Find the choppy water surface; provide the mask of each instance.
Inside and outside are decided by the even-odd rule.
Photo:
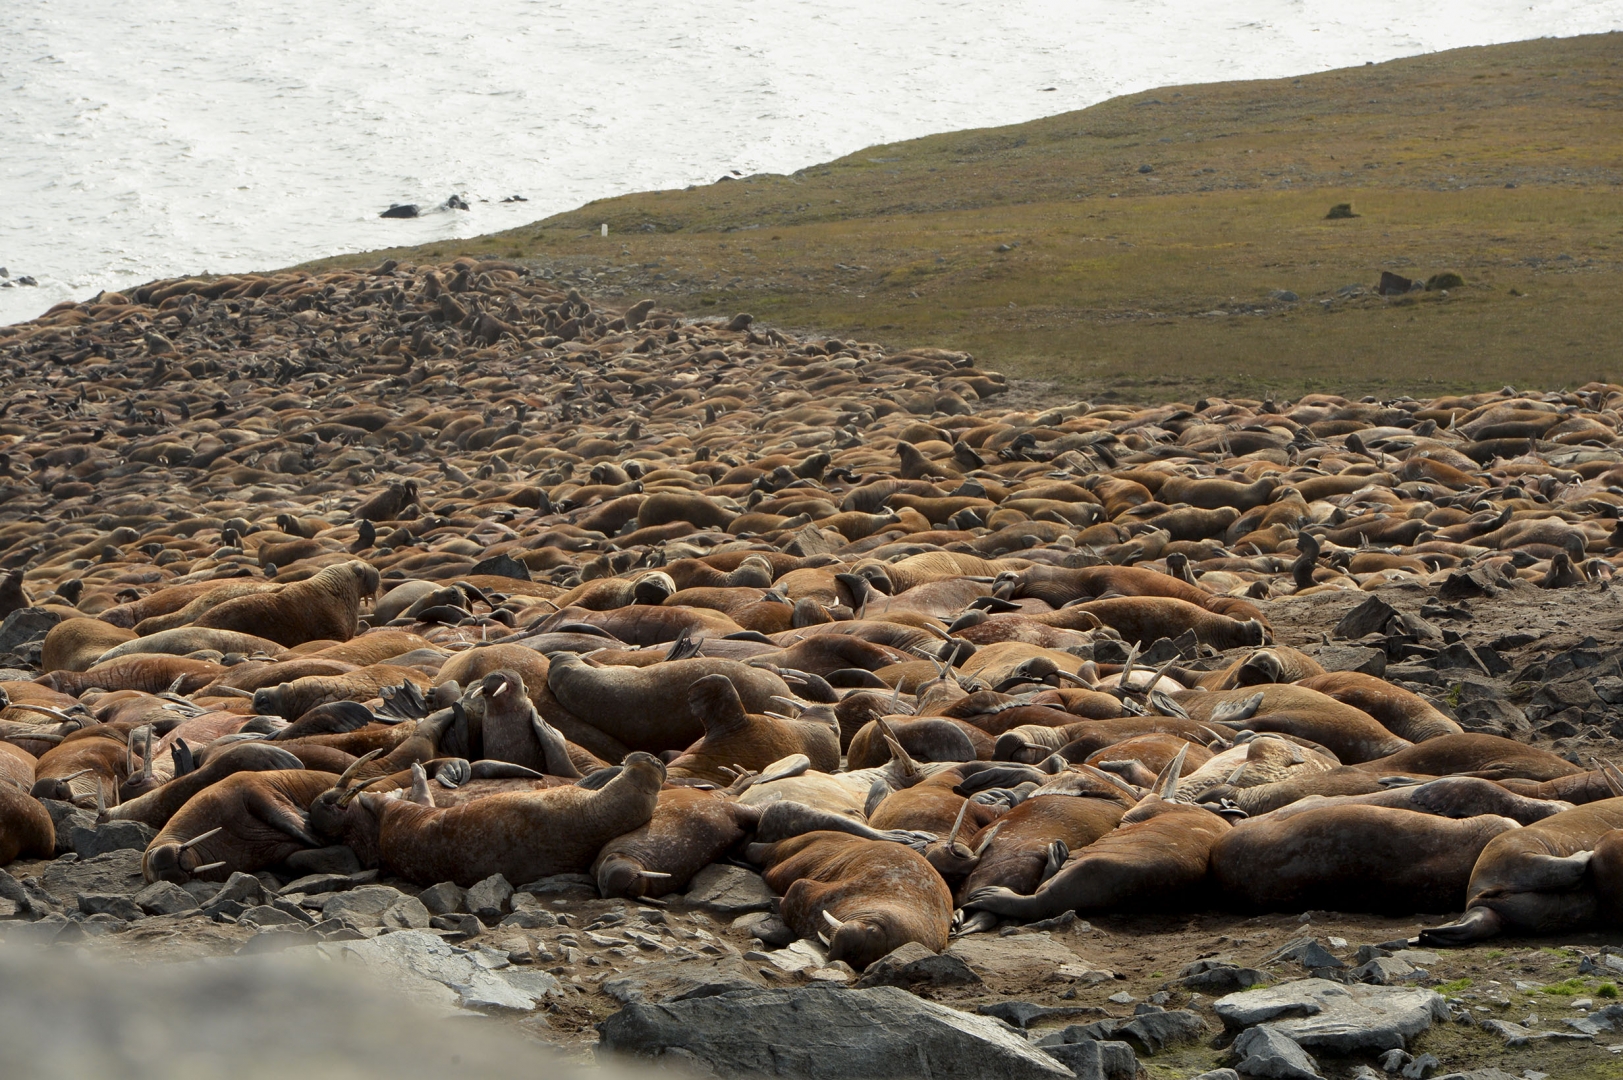
[[[725,170],[786,172],[869,145],[943,130],[1019,122],[1162,84],[1279,76],[1462,46],[1623,28],[1623,0],[1474,0],[1468,7],[1412,4],[1412,0],[1209,2],[1197,0],[642,0],[488,0],[452,5],[426,0],[212,0],[207,4],[162,0],[8,0],[0,6],[0,266],[38,280],[38,288],[0,288],[0,324],[31,317],[55,302],[174,274],[270,268],[334,253],[463,236],[512,227],[608,194],[712,181]],[[441,203],[458,192],[472,207],[399,222],[376,217],[391,202]]]

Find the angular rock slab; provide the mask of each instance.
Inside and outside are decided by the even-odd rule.
[[[400,986],[403,978],[430,999],[467,1008],[525,1011],[533,1010],[546,995],[561,995],[561,986],[552,975],[529,969],[495,969],[484,954],[450,945],[434,934],[406,929],[367,940],[314,946],[332,956],[361,963],[385,980]]]
[[[1319,1074],[1317,1062],[1293,1040],[1283,1034],[1273,1025],[1260,1025],[1248,1029],[1235,1040],[1231,1050],[1241,1059],[1237,1067],[1240,1076],[1266,1078],[1273,1080],[1323,1080]]]
[[[1305,979],[1224,996],[1213,1006],[1230,1030],[1268,1023],[1303,1047],[1342,1054],[1403,1048],[1412,1037],[1429,1028],[1434,1020],[1449,1019],[1443,996],[1431,990],[1407,987],[1388,987],[1359,984],[1343,985],[1320,979]]]
[[[701,1061],[723,1077],[765,1076],[819,1080],[866,1080],[889,1077],[927,1077],[933,1080],[977,1080],[991,1075],[1007,1080],[1073,1077],[1073,1072],[997,1021],[958,1012],[893,987],[848,990],[813,986],[795,990],[756,990],[665,1004],[633,1003],[598,1025],[601,1052],[648,1057],[670,1053],[674,1061]]]

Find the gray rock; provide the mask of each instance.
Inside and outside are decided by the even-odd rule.
[[[1320,979],[1304,979],[1225,996],[1213,1004],[1218,1015],[1231,1030],[1269,1022],[1288,1037],[1307,1048],[1345,1054],[1405,1047],[1408,1039],[1429,1028],[1434,1020],[1447,1020],[1448,1013],[1442,996],[1431,990],[1409,987],[1384,987],[1361,984],[1342,985]]]
[[[468,889],[465,898],[466,909],[488,926],[498,922],[509,909],[509,903],[514,891],[512,885],[499,873],[478,882]]]
[[[376,880],[377,870],[363,870],[357,857],[352,849],[345,845],[333,845],[325,847],[300,850],[286,858],[287,869],[298,875],[332,874],[349,876],[352,884],[364,884]],[[357,875],[366,875],[358,880]]]
[[[131,897],[121,895],[81,894],[76,898],[79,911],[86,915],[105,914],[126,922],[141,918],[143,913]]]
[[[739,867],[713,863],[694,875],[689,884],[685,900],[688,905],[726,915],[730,915],[771,910],[775,896],[757,873]]]
[[[61,616],[40,608],[29,607],[12,611],[0,624],[0,655],[14,653],[28,644],[41,642],[52,627],[61,621]]]
[[[1399,611],[1378,596],[1372,595],[1353,609],[1338,622],[1332,631],[1332,636],[1339,639],[1358,639],[1372,633],[1384,632],[1390,620],[1399,616]]]
[[[50,913],[32,922],[19,922],[7,924],[4,929],[4,939],[7,944],[48,945],[56,941],[69,927],[74,926],[65,916],[55,913]]]
[[[1054,937],[1038,934],[1004,936],[1000,935],[976,934],[958,938],[949,946],[948,953],[960,957],[984,980],[1008,979],[1026,981],[1044,978],[1069,978],[1088,985],[1113,980],[1113,974],[1087,961]]]
[[[260,905],[247,908],[238,918],[239,924],[263,929],[282,927],[304,929],[309,923],[273,906]]]
[[[980,983],[980,979],[960,957],[949,954],[936,954],[918,942],[909,942],[869,965],[855,987],[884,986],[910,987],[922,983],[941,986]]]
[[[1569,1042],[1592,1041],[1594,1036],[1581,1031],[1565,1032],[1550,1030],[1537,1031],[1523,1025],[1495,1019],[1485,1019],[1479,1022],[1481,1028],[1499,1035],[1503,1039],[1506,1046],[1512,1048],[1524,1047],[1539,1042]]]
[[[1525,1077],[1519,1077],[1494,1067],[1488,1067],[1480,1069],[1447,1074],[1433,1077],[1432,1080],[1525,1080]]]
[[[657,1002],[681,1001],[763,988],[757,967],[734,956],[706,962],[691,960],[661,960],[638,966],[625,975],[603,981],[602,988],[610,997],[624,1005],[651,1000]]]
[[[399,929],[427,929],[430,924],[431,915],[426,907],[416,898],[409,896],[403,896],[383,912],[381,919],[383,926]]]
[[[91,827],[73,826],[71,832],[71,848],[82,859],[89,859],[108,852],[130,849],[143,851],[157,834],[156,830],[142,822],[120,820],[105,822]]]
[[[1415,974],[1417,969],[1411,964],[1395,956],[1375,958],[1353,970],[1352,977],[1360,982],[1378,985],[1388,985]]]
[[[145,887],[133,897],[135,903],[145,914],[158,916],[178,914],[198,910],[199,905],[195,898],[183,888],[171,882],[159,881]]]
[[[1227,1068],[1219,1068],[1196,1075],[1190,1080],[1239,1080],[1239,1075],[1235,1070]]]
[[[311,896],[346,890],[355,884],[347,874],[333,873],[313,873],[294,879],[279,891],[285,895],[300,894]]]
[[[1608,1034],[1623,1030],[1623,1003],[1607,1006],[1584,1017],[1564,1019],[1564,1023],[1579,1032],[1591,1035]]]
[[[1069,1017],[1088,1014],[1095,1015],[1105,1014],[1106,1010],[1096,1006],[1042,1006],[1022,1001],[997,1001],[979,1006],[977,1011],[981,1014],[995,1017],[1023,1030],[1036,1020]]]
[[[93,829],[98,821],[94,809],[82,808],[73,803],[59,800],[41,799],[41,803],[51,815],[55,831],[55,854],[60,855],[74,851],[73,836],[75,830],[80,828]]]
[[[797,935],[779,916],[770,912],[753,912],[738,917],[732,921],[732,928],[744,931],[769,946],[784,947],[796,939]]]
[[[1138,1074],[1138,1065],[1134,1049],[1128,1043],[1108,1041],[1085,1041],[1076,1043],[1045,1047],[1043,1051],[1070,1069],[1077,1080],[1135,1080]]]
[[[1379,1056],[1382,1070],[1389,1073],[1398,1072],[1412,1059],[1412,1055],[1402,1049],[1392,1049]]]
[[[290,926],[278,926],[262,930],[245,941],[237,950],[237,955],[257,955],[278,952],[291,947],[311,944],[316,938],[301,924]]]
[[[383,914],[404,895],[392,887],[375,885],[369,885],[346,892],[332,894],[323,901],[320,909],[324,919],[339,918],[359,928],[383,926]]]
[[[1264,973],[1255,969],[1240,967],[1232,962],[1213,958],[1196,961],[1180,970],[1179,983],[1186,988],[1212,994],[1221,994],[1250,988],[1269,980]]]
[[[1346,967],[1345,962],[1336,957],[1313,937],[1300,937],[1287,943],[1264,958],[1263,963],[1267,964],[1287,960],[1297,961],[1305,968],[1314,969],[1329,968],[1333,969]]]
[[[442,915],[466,911],[465,901],[466,891],[452,882],[442,882],[422,891],[417,898],[432,915]]]
[[[1318,1071],[1318,1064],[1300,1045],[1271,1025],[1264,1024],[1245,1030],[1234,1042],[1231,1049],[1240,1059],[1236,1067],[1241,1076],[1269,1078],[1273,1080],[1323,1080]]]
[[[1319,648],[1313,655],[1316,661],[1328,672],[1359,672],[1382,678],[1385,674],[1387,657],[1384,650],[1358,646],[1336,645],[1326,645]]]
[[[504,958],[494,964],[489,953],[459,948],[424,930],[403,930],[360,941],[324,944],[315,947],[333,957],[364,964],[394,984],[431,1000],[482,1010],[531,1011],[547,996],[561,996],[563,990],[555,977],[532,969],[509,969]]]
[[[234,901],[250,907],[266,903],[267,898],[263,883],[255,875],[234,871],[212,899],[213,902]]]
[[[1170,1046],[1181,1045],[1201,1040],[1206,1034],[1205,1022],[1192,1010],[1164,1010],[1155,1006],[1141,1005],[1138,1012],[1131,1018],[1111,1018],[1084,1025],[1071,1025],[1059,1032],[1042,1037],[1038,1044],[1069,1043],[1091,1040],[1100,1041],[1130,1038],[1144,1047],[1148,1053],[1153,1055]]]
[[[562,874],[546,877],[520,886],[516,891],[530,894],[549,901],[565,899],[599,899],[599,894],[595,879],[584,874]]]
[[[147,885],[141,867],[142,851],[124,848],[87,859],[57,860],[49,865],[40,877],[41,888],[61,905],[75,904],[80,893],[133,896]]]
[[[483,925],[474,915],[464,913],[446,915],[432,916],[430,920],[431,928],[468,937],[478,936],[483,930]]]
[[[657,1058],[674,1049],[699,1060],[722,1076],[802,1077],[811,1080],[866,1080],[878,1076],[916,1075],[951,1080],[996,1076],[1010,1080],[1072,1078],[1073,1072],[994,1020],[960,1013],[890,986],[853,990],[814,986],[793,990],[752,990],[662,1004],[632,1003],[598,1025],[601,1053]]]
[[[1423,1053],[1402,1067],[1401,1074],[1406,1080],[1423,1080],[1442,1064],[1437,1057],[1430,1053]]]

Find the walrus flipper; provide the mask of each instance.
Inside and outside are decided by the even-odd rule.
[[[1457,922],[1421,930],[1417,943],[1424,946],[1454,946],[1463,945],[1497,936],[1503,930],[1504,920],[1498,913],[1487,907],[1469,908]]]

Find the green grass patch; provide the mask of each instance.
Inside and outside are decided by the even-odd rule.
[[[1623,86],[1616,34],[1458,50],[1282,80],[1166,87],[1015,126],[944,134],[872,148],[794,173],[616,197],[493,236],[324,260],[311,268],[487,254],[523,260],[591,293],[654,298],[666,306],[709,316],[747,309],[765,323],[879,341],[894,348],[928,345],[962,349],[1013,375],[1052,381],[1077,395],[1192,400],[1204,394],[1295,395],[1309,391],[1427,395],[1510,385],[1554,388],[1623,377],[1613,315],[1623,288],[1623,126],[1616,122]],[[1382,270],[1437,284],[1432,291],[1387,300],[1370,293]],[[1326,207],[1356,207],[1355,218],[1327,217]]]
[[[1550,996],[1570,997],[1591,992],[1590,988],[1585,980],[1574,978],[1547,985],[1541,988],[1540,992]]]
[[[1619,997],[1619,990],[1615,983],[1608,981],[1600,984],[1595,990],[1596,996],[1608,999],[1615,999]]]
[[[1436,992],[1446,997],[1456,995],[1473,985],[1474,980],[1470,977],[1463,977],[1432,987]]]

